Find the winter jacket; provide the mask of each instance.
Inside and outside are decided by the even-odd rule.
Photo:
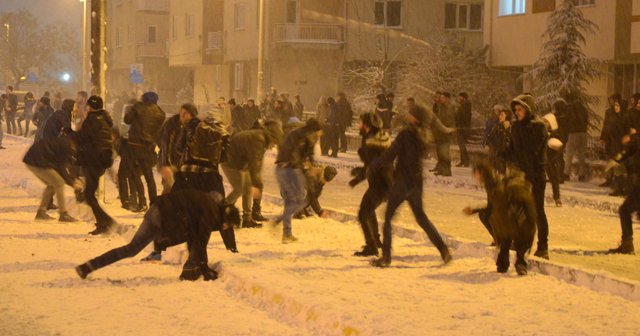
[[[18,103],[18,99],[16,95],[12,93],[8,93],[10,94],[7,94],[7,99],[5,103],[5,111],[11,113],[11,112],[15,113],[17,110]]]
[[[72,185],[74,181],[69,172],[69,169],[72,163],[73,157],[73,151],[72,142],[69,137],[56,137],[52,138],[46,138],[33,144],[24,156],[23,161],[26,165],[47,169],[53,169],[60,174],[60,175],[68,185]]]
[[[483,140],[482,144],[483,146],[487,146],[489,145],[488,141],[489,137],[495,126],[499,124],[499,120],[498,117],[491,117],[486,120],[483,135]]]
[[[581,104],[574,104],[569,105],[568,115],[566,123],[568,134],[577,133],[586,133],[588,128],[588,121],[589,117],[587,109]],[[560,128],[560,132],[563,133],[563,123],[562,116],[557,116]]]
[[[305,162],[309,161],[313,162],[313,158],[314,148],[317,138],[314,131],[307,126],[303,126],[290,132],[284,139],[283,143],[279,147],[277,158],[275,163],[278,165],[290,168],[302,168]]]
[[[455,127],[456,118],[455,105],[448,103],[450,104],[442,104],[438,105],[437,112],[438,110],[437,116],[443,125],[447,127]],[[447,141],[451,139],[451,135],[448,133],[444,133],[439,131],[435,131],[434,136],[437,141]]]
[[[34,107],[36,104],[36,100],[34,99],[25,99],[24,102],[24,106],[23,119],[27,120],[31,120],[33,118],[34,112]]]
[[[166,118],[164,111],[156,104],[151,103],[137,102],[127,111],[124,117],[124,122],[131,126],[128,133],[129,142],[132,144],[146,145],[151,144],[158,144],[161,130]]]
[[[458,128],[466,128],[468,129],[471,125],[472,108],[471,103],[466,99],[458,108],[455,117],[455,126]]]
[[[345,99],[340,98],[336,102],[336,107],[337,121],[340,126],[345,128],[352,125],[353,113],[352,108],[350,103]]]
[[[171,246],[186,242],[190,244],[208,242],[211,231],[220,231],[223,225],[223,209],[224,205],[222,199],[216,199],[213,193],[205,192],[192,189],[187,189],[183,190],[173,191],[171,193],[159,196],[156,202],[160,210],[161,218],[161,228],[160,232],[154,241],[156,248],[163,250]]]
[[[503,123],[497,123],[489,133],[487,138],[486,145],[490,148],[491,152],[500,157],[505,157],[505,156],[510,145],[511,137],[510,129],[506,128]]]
[[[293,107],[293,115],[297,117],[302,120],[303,118],[304,110],[304,106],[300,101],[296,101],[296,102]]]
[[[53,108],[47,105],[40,108],[34,113],[32,121],[34,125],[38,127],[38,129],[35,135],[34,141],[40,141],[43,137],[44,127],[46,122],[49,118],[54,112]]]
[[[54,112],[46,121],[43,127],[42,136],[44,138],[53,138],[58,137],[63,129],[67,128],[67,129],[71,128],[71,121],[70,119],[71,115],[71,111],[66,111],[61,109]]]
[[[382,128],[385,129],[391,129],[392,125],[392,116],[393,116],[391,108],[392,108],[391,104],[387,101],[385,100],[381,102],[380,102],[376,108],[375,112],[378,117],[382,120],[383,124]]]
[[[622,138],[627,135],[629,130],[628,127],[629,124],[626,112],[622,111],[619,113],[614,112],[609,115],[609,119],[607,125],[607,129],[602,131],[605,136],[604,140],[607,145],[607,152],[609,157],[612,157],[623,149],[623,146],[621,142]]]
[[[255,105],[251,107],[247,106],[244,108],[245,118],[248,126],[250,127],[246,129],[250,129],[253,128],[256,123],[256,122],[261,116],[261,112],[258,106],[256,105]]]
[[[422,183],[422,165],[421,163],[426,151],[426,144],[419,128],[412,126],[407,126],[398,134],[388,150],[383,153],[380,157],[373,162],[370,169],[375,170],[382,169],[383,167],[395,164],[394,173],[394,183],[402,183],[406,186],[417,186],[417,183]]]
[[[532,96],[522,95],[514,99],[511,104],[512,110],[515,110],[515,105],[518,104],[525,106],[527,113],[523,120],[516,120],[511,127],[511,142],[508,151],[508,160],[514,163],[519,169],[525,173],[525,177],[530,181],[536,176],[545,173],[544,167],[546,163],[546,153],[548,137],[547,129],[544,122],[534,116],[535,108]]]
[[[72,133],[72,137],[77,146],[78,158],[78,162],[80,166],[107,168],[111,166],[112,162],[112,157],[113,147],[111,134],[111,130],[113,126],[113,122],[107,111],[103,110],[96,110],[88,113],[79,131]]]
[[[176,114],[165,121],[160,132],[159,149],[159,166],[167,166],[178,167],[180,163],[181,154],[177,149],[177,143],[182,127],[179,114]]]
[[[263,186],[262,176],[261,174],[264,155],[267,149],[272,145],[278,144],[275,136],[271,134],[268,129],[253,129],[239,132],[230,137],[229,147],[227,149],[227,159],[224,165],[236,170],[248,170],[253,187],[262,190]]]
[[[392,183],[393,169],[393,164],[381,165],[379,169],[370,169],[371,164],[383,154],[391,145],[391,138],[384,130],[376,130],[362,136],[361,147],[358,150],[358,155],[365,166],[360,169],[354,169],[354,179],[350,181],[350,185],[354,186],[365,179],[367,179],[370,188],[387,193]]]
[[[244,108],[239,105],[235,105],[231,110],[231,125],[234,132],[237,132],[247,130],[252,127],[253,123],[248,117]]]

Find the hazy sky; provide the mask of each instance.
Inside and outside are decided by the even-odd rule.
[[[82,13],[83,3],[79,0],[0,0],[0,12],[9,12],[24,9],[31,11],[36,16],[48,23],[59,21],[66,21],[74,31],[78,32],[77,38],[81,40],[82,20]]]

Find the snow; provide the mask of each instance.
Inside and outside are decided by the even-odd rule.
[[[489,237],[476,218],[461,215],[463,206],[483,203],[484,193],[469,180],[464,170],[455,169],[453,181],[468,181],[458,186],[428,182],[424,198],[427,213],[452,246],[454,261],[443,267],[437,250],[428,244],[406,208],[395,217],[394,258],[391,267],[382,270],[371,267],[368,259],[351,255],[362,243],[362,235],[353,218],[365,185],[350,189],[345,183],[349,178],[347,165],[357,163],[352,155],[347,155],[336,181],[327,186],[320,202],[332,211],[332,219],[309,218],[292,222],[294,234],[301,240],[293,244],[280,244],[281,226],[237,230],[240,254],[226,252],[218,235],[213,235],[208,249],[212,266],[221,274],[217,282],[179,282],[181,246],[167,251],[168,263],[152,265],[137,261],[148,251],[92,273],[86,281],[78,278],[72,267],[127,241],[126,236],[93,237],[86,234],[92,227],[87,206],[74,204],[68,192],[71,213],[87,220],[79,223],[33,222],[41,187],[20,162],[29,143],[7,135],[0,165],[0,335],[142,335],[213,334],[244,335],[419,335],[429,334],[458,335],[516,334],[637,335],[640,325],[640,302],[637,290],[639,257],[635,256],[610,256],[597,253],[615,244],[620,231],[617,219],[611,212],[579,207],[547,207],[551,230],[551,263],[532,258],[531,273],[519,278],[513,269],[503,275],[495,272],[493,250],[487,247]],[[107,211],[123,224],[138,226],[142,216],[120,209],[111,183],[107,183]],[[266,191],[276,195],[272,155],[265,165]],[[264,205],[267,217],[279,214],[282,208],[268,196]],[[607,199],[596,193],[588,197]]]

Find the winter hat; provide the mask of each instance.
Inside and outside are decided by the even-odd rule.
[[[518,96],[512,100],[510,106],[512,111],[515,112],[515,105],[519,105],[523,106],[528,113],[528,114],[533,115],[535,114],[536,110],[535,99],[532,95],[528,94],[523,94]]]
[[[50,98],[48,97],[44,96],[40,98],[39,102],[40,102],[45,105],[49,106],[50,104]]]
[[[322,126],[318,120],[314,118],[309,118],[311,119],[308,119],[305,126],[306,128],[315,132],[322,130]]]
[[[556,116],[552,113],[549,113],[544,116],[543,115],[543,119],[549,123],[552,132],[558,129],[558,124]]]
[[[148,103],[157,104],[159,97],[157,93],[153,92],[147,92],[142,95],[142,100],[144,103]]]
[[[323,173],[323,177],[325,181],[330,182],[336,176],[338,172],[337,172],[336,168],[335,168],[331,166],[326,166]]]
[[[95,110],[99,110],[103,109],[103,99],[100,97],[95,95],[90,97],[89,98],[87,101],[87,105],[92,108],[91,109]]]
[[[366,125],[372,128],[380,129],[383,125],[383,123],[379,116],[372,112],[368,112],[370,113],[366,113],[362,114],[360,118],[363,125]]]
[[[504,105],[498,104],[497,104],[493,106],[494,111],[495,110],[502,111],[506,109]]]

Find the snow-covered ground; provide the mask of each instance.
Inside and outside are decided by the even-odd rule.
[[[348,168],[341,169],[336,181],[327,187],[321,201],[326,206],[335,210],[333,219],[324,220],[315,218],[294,221],[294,232],[301,242],[287,245],[280,244],[280,228],[242,229],[237,232],[240,254],[231,254],[224,250],[218,234],[213,234],[209,248],[210,259],[221,276],[216,282],[181,282],[177,279],[181,266],[177,263],[179,247],[167,252],[168,263],[157,265],[141,264],[138,260],[146,253],[95,272],[86,280],[80,280],[72,269],[75,265],[126,242],[128,236],[93,237],[86,234],[92,227],[88,207],[71,203],[71,214],[84,218],[86,222],[66,224],[33,221],[41,187],[20,162],[28,142],[6,136],[0,169],[0,335],[176,335],[180,334],[271,335],[339,334],[346,335],[442,335],[533,334],[550,335],[637,335],[640,328],[640,301],[570,284],[555,277],[537,273],[535,267],[528,277],[518,277],[513,270],[504,275],[497,274],[491,254],[482,251],[490,239],[476,218],[465,217],[460,213],[463,206],[483,203],[482,190],[429,183],[425,195],[427,213],[442,233],[446,233],[458,249],[453,250],[454,261],[444,267],[436,250],[419,235],[412,216],[403,209],[395,221],[399,237],[394,240],[394,261],[389,269],[373,269],[366,258],[356,258],[351,255],[363,243],[359,227],[349,220],[356,210],[364,185],[352,190],[346,184]],[[607,279],[611,272],[633,286],[639,278],[638,256],[608,256],[592,253],[615,245],[620,229],[614,213],[584,208],[548,208],[551,226],[552,262],[557,265],[575,264],[577,269],[597,271]],[[142,216],[120,210],[113,186],[108,182],[108,210],[120,223],[138,225]],[[270,162],[265,167],[266,191],[276,195]],[[281,211],[276,202],[265,202],[265,215],[272,216]]]

